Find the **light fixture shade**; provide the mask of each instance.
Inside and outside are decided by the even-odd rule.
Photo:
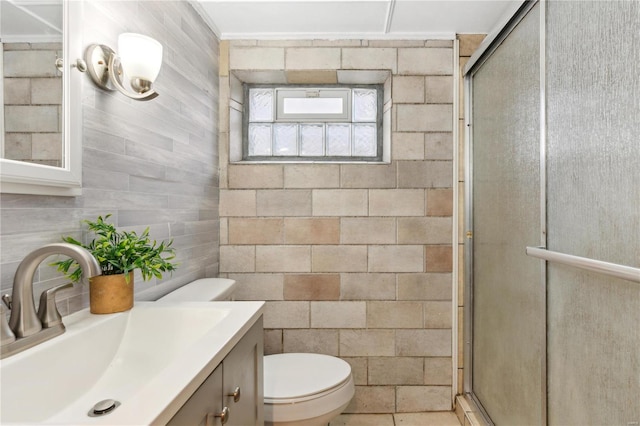
[[[160,70],[162,62],[162,54],[163,48],[161,44],[153,38],[139,34],[133,33],[121,33],[118,38],[118,53],[121,65],[129,81],[136,79],[140,79],[148,81],[152,83],[154,82]]]

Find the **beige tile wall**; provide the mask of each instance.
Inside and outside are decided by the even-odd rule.
[[[464,203],[465,197],[465,152],[464,99],[463,80],[463,70],[469,59],[484,39],[485,34],[468,34],[457,36],[459,41],[459,70],[460,74],[459,89],[459,144],[458,148],[459,160],[459,173],[457,178],[458,184],[458,212],[457,225],[459,230],[458,235],[458,248],[457,252],[458,260],[458,330],[457,334],[458,342],[458,362],[457,369],[458,393],[463,394],[464,338],[463,332],[464,320],[464,286],[465,280],[464,269],[465,263],[464,244],[466,237],[466,229],[464,225],[465,215]]]
[[[320,352],[342,357],[352,364],[357,387],[355,397],[346,411],[352,413],[382,413],[450,410],[452,406],[452,305],[453,150],[453,89],[454,51],[452,41],[267,41],[246,40],[222,42],[220,49],[220,187],[220,273],[238,281],[237,299],[267,300],[265,319],[265,353],[292,352]],[[249,74],[277,82],[284,76],[316,78],[319,83],[334,75],[336,70],[391,70],[392,74],[391,164],[232,164],[229,128],[239,119],[240,101],[233,75],[243,78]]]

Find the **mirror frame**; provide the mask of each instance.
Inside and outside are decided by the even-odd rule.
[[[76,58],[82,58],[82,1],[63,1],[63,96],[63,161],[64,167],[54,167],[0,158],[0,193],[72,196],[81,195],[82,189],[82,114],[81,81],[82,73],[75,68]]]

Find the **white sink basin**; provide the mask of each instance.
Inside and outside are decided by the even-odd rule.
[[[124,313],[108,315],[92,315],[86,310],[64,317],[67,333],[0,362],[1,406],[0,423],[79,424],[139,424],[166,423],[262,314],[263,302],[191,302],[185,303],[137,302],[133,309]],[[88,413],[96,403],[105,399],[113,399],[121,403],[114,411],[101,417],[89,417]]]

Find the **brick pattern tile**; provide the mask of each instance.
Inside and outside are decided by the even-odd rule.
[[[394,419],[389,413],[405,413],[407,422],[414,411],[451,410],[452,361],[451,356],[452,329],[453,191],[453,43],[449,40],[365,41],[245,40],[228,42],[228,74],[278,83],[286,77],[301,82],[311,79],[334,82],[336,78],[364,70],[391,70],[386,86],[392,99],[386,99],[391,136],[391,161],[387,164],[234,164],[228,160],[235,155],[228,138],[221,136],[220,185],[229,184],[220,194],[221,271],[239,282],[238,300],[267,300],[265,319],[265,350],[269,352],[315,352],[339,356],[351,364],[357,393],[345,412],[371,417],[343,417],[335,424],[353,424],[354,418],[379,424]],[[243,100],[236,80],[221,77],[221,93],[237,93],[232,102],[238,109]],[[227,109],[228,98],[219,108]]]

